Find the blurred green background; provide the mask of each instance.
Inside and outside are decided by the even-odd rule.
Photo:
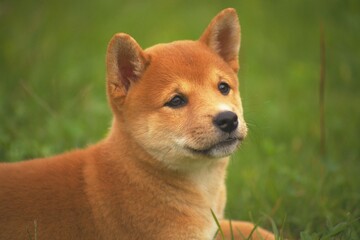
[[[290,239],[318,239],[322,236],[336,236],[340,239],[360,239],[360,143],[359,139],[360,109],[360,0],[326,1],[295,0],[211,1],[167,1],[163,0],[147,1],[104,0],[100,1],[51,1],[1,0],[0,6],[0,161],[17,161],[23,159],[51,155],[93,143],[106,136],[111,120],[111,113],[106,101],[105,88],[105,53],[108,42],[114,33],[121,32],[129,33],[145,48],[160,42],[168,42],[180,39],[197,39],[212,18],[223,8],[232,7],[237,9],[242,29],[240,84],[246,118],[249,124],[249,136],[240,150],[233,158],[229,167],[227,216],[238,219],[253,220],[263,226],[271,227],[270,217],[274,221],[279,230]],[[320,152],[319,94],[320,62],[320,24],[324,27],[326,54],[325,117],[326,137],[326,155]]]

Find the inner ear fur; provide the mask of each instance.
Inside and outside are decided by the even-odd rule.
[[[212,20],[200,38],[200,41],[204,43],[217,54],[222,57],[225,62],[227,62],[234,71],[237,72],[239,68],[238,55],[239,57],[240,43],[241,37],[239,20],[235,9],[229,8],[222,11],[216,16]]]
[[[130,36],[126,34],[122,33],[117,33],[110,41],[107,51],[107,81],[108,97],[112,100],[116,100],[117,104],[118,103],[122,102],[128,91],[131,85],[135,83],[139,79],[140,79],[147,66],[149,59],[144,52],[137,42]]]

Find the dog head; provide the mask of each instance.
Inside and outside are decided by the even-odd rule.
[[[120,33],[115,35],[109,43],[107,54],[107,84],[108,98],[115,117],[115,123],[133,139],[136,143],[156,159],[172,167],[178,167],[185,161],[191,161],[223,158],[234,152],[241,141],[246,136],[247,128],[243,116],[241,100],[239,95],[237,73],[239,68],[238,59],[240,44],[240,27],[235,9],[225,9],[214,18],[198,41],[178,41],[166,44],[159,44],[144,50],[137,43],[133,38],[126,34]]]

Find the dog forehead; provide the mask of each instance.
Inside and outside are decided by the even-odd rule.
[[[148,69],[150,73],[154,73],[158,76],[170,76],[178,78],[182,78],[196,81],[200,83],[202,81],[214,77],[214,72],[227,72],[231,71],[230,67],[215,53],[210,50],[205,44],[197,41],[177,41],[166,44],[159,44],[145,50],[145,52],[150,55],[151,60]]]
[[[181,58],[182,59],[185,57],[191,57],[189,58],[197,57],[201,57],[201,55],[205,54],[210,51],[209,50],[204,44],[198,41],[185,40],[182,40],[178,41],[173,41],[175,42],[157,44],[151,47],[146,49],[145,52],[152,55],[156,57],[160,57],[167,56],[168,58],[177,57]]]

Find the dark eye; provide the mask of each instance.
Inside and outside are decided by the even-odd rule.
[[[230,87],[227,83],[223,82],[221,82],[220,84],[219,82],[218,88],[220,92],[224,95],[228,95],[230,91]]]
[[[165,106],[167,106],[173,108],[179,108],[185,105],[186,105],[187,101],[183,96],[177,95],[173,97],[170,101],[165,104]]]

